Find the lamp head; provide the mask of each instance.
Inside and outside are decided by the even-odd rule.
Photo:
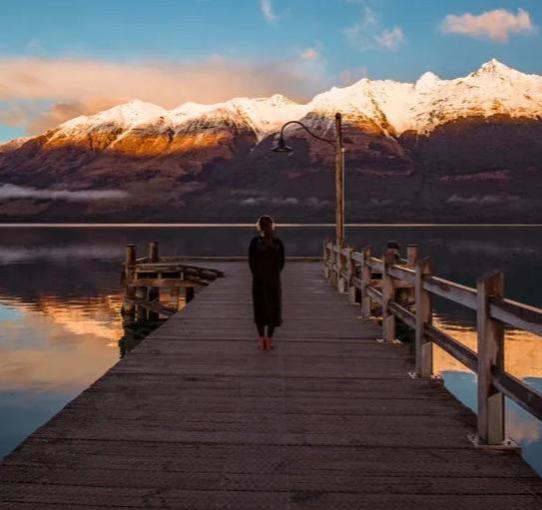
[[[293,150],[290,146],[286,145],[286,142],[283,136],[281,135],[276,146],[272,149],[273,152],[280,153],[291,153],[294,151]]]

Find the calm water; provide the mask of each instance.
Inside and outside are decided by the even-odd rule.
[[[0,228],[0,457],[6,454],[117,361],[120,356],[118,342],[123,335],[120,317],[120,268],[124,244],[135,243],[143,254],[149,240],[159,240],[162,254],[174,255],[221,256],[244,255],[253,232],[252,228],[125,228],[58,228]],[[529,228],[525,227],[357,227],[346,230],[349,242],[357,248],[371,243],[377,253],[381,253],[387,240],[396,240],[404,246],[411,242],[418,242],[423,256],[433,256],[436,274],[472,286],[477,276],[497,268],[506,273],[506,296],[542,307],[542,227]],[[510,330],[506,339],[506,369],[542,391],[542,339]],[[523,446],[523,456],[542,475],[542,425],[512,403],[508,403],[507,422],[508,434]],[[443,376],[447,387],[468,406],[475,407],[475,376],[438,349],[435,354],[436,368]],[[332,228],[292,228],[279,230],[289,255],[320,255],[322,240],[333,235]],[[437,321],[459,339],[474,348],[474,316],[463,309],[437,301],[436,305]]]

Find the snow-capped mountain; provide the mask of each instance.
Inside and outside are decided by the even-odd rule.
[[[0,181],[25,186],[83,188],[121,187],[136,197],[140,205],[149,201],[149,190],[157,190],[164,200],[187,202],[198,193],[202,196],[220,183],[220,193],[231,192],[240,197],[261,178],[278,193],[289,193],[295,180],[309,179],[309,188],[303,184],[296,193],[304,194],[314,186],[330,186],[329,182],[319,184],[309,176],[315,168],[328,168],[334,157],[328,146],[314,141],[297,125],[290,126],[287,133],[296,149],[296,155],[286,161],[269,160],[269,150],[281,126],[289,120],[300,120],[320,135],[334,138],[334,115],[338,110],[343,114],[348,166],[351,176],[402,179],[445,182],[448,187],[462,179],[491,180],[492,175],[506,176],[498,182],[502,189],[511,178],[511,172],[534,171],[541,156],[542,76],[524,74],[493,59],[465,77],[446,80],[428,71],[414,83],[364,79],[346,87],[336,87],[317,95],[309,102],[300,104],[280,95],[263,98],[237,98],[211,105],[188,102],[170,110],[137,99],[93,115],[77,117],[36,137],[12,141],[0,146]],[[316,190],[307,205],[324,203],[320,191]],[[264,204],[258,197],[247,197],[249,204]],[[449,203],[456,207],[463,199],[459,198]],[[387,204],[384,198],[373,203]],[[265,177],[257,171],[266,168]]]

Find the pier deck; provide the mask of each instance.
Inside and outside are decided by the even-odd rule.
[[[465,437],[476,429],[475,417],[435,380],[408,378],[412,365],[406,346],[375,341],[383,335],[376,323],[360,321],[358,308],[350,304],[323,279],[321,263],[289,263],[283,272],[284,325],[278,330],[275,351],[264,353],[257,351],[251,306],[250,277],[246,263],[208,263],[225,273],[155,332],[27,440],[0,465],[0,509],[121,508],[240,509],[260,510],[301,509],[542,509],[542,481],[516,454],[476,450]]]

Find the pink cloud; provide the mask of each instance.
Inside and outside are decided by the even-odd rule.
[[[445,17],[441,25],[441,31],[445,34],[457,34],[492,40],[498,42],[506,42],[511,35],[527,35],[535,32],[536,28],[532,21],[528,12],[522,9],[518,9],[517,14],[504,9],[497,9],[492,11],[486,11],[479,15],[474,15],[470,13],[459,15],[450,14]]]
[[[325,72],[314,72],[314,55],[309,53],[284,61],[255,62],[231,61],[216,55],[204,61],[192,63],[175,63],[155,62],[127,64],[94,60],[73,60],[26,58],[0,59],[0,101],[7,102],[7,108],[0,116],[0,122],[26,127],[31,133],[36,133],[79,115],[89,115],[123,102],[135,99],[151,102],[167,108],[173,108],[187,101],[214,103],[241,96],[259,97],[280,93],[302,102],[321,89]],[[51,108],[43,114],[43,101],[53,104]]]

